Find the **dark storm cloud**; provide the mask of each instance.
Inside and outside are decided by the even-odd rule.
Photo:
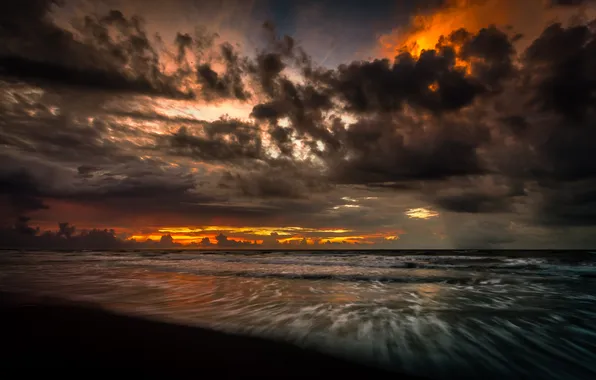
[[[468,214],[472,216],[493,216],[497,214],[506,214],[514,212],[519,207],[527,202],[528,192],[525,186],[525,182],[498,174],[484,174],[482,175],[453,177],[444,181],[425,182],[420,186],[419,191],[423,195],[423,199],[434,205],[439,209],[464,216]]]
[[[311,85],[301,85],[293,83],[287,79],[282,79],[280,82],[280,90],[278,96],[274,102],[265,104],[257,105],[253,110],[252,116],[258,119],[267,119],[275,125],[280,118],[287,118],[293,129],[299,137],[307,136],[317,141],[321,141],[328,148],[336,151],[339,147],[339,142],[325,126],[324,112],[332,109],[332,103],[330,95],[318,90]],[[283,137],[280,129],[274,128],[272,136],[277,141],[283,143]],[[282,140],[277,140],[280,136]]]
[[[0,151],[0,207],[3,211],[0,216],[0,220],[3,226],[8,222],[12,222],[18,217],[40,210],[48,208],[46,196],[53,186],[53,182],[59,180],[58,169],[51,165],[40,163],[20,157],[8,151]]]
[[[535,169],[536,176],[547,183],[550,181],[576,181],[594,178],[596,175],[596,164],[593,159],[593,146],[591,142],[596,138],[596,132],[591,125],[576,125],[566,123],[554,127],[550,132],[547,140],[539,146],[538,151],[542,160],[540,167]]]
[[[245,171],[241,173],[227,173],[221,178],[220,186],[231,188],[237,188],[243,196],[270,199],[279,198],[284,199],[308,199],[309,195],[328,191],[333,187],[328,183],[328,179],[316,171],[316,168],[305,165],[296,165],[283,160],[272,160],[255,170]]]
[[[9,225],[19,216],[45,207],[57,201],[66,202],[74,206],[88,206],[101,210],[109,216],[112,223],[116,219],[133,215],[137,217],[161,215],[175,215],[179,218],[194,218],[194,220],[209,220],[213,218],[219,218],[248,221],[257,218],[263,220],[284,214],[288,209],[282,206],[274,207],[256,204],[250,205],[237,205],[229,202],[229,197],[223,193],[218,195],[218,189],[208,186],[204,189],[202,184],[186,170],[164,170],[161,162],[133,163],[123,166],[110,165],[103,167],[78,167],[76,171],[67,169],[57,170],[57,176],[47,176],[47,169],[39,168],[37,174],[26,162],[19,165],[13,164],[16,170],[0,168],[2,188],[0,200],[8,202],[10,213],[3,213],[2,225]]]
[[[256,126],[237,120],[223,118],[210,123],[205,123],[203,128],[199,128],[199,133],[194,133],[186,127],[182,127],[175,133],[165,136],[159,136],[158,148],[166,149],[170,154],[190,157],[208,161],[225,161],[232,162],[258,159],[263,155],[260,135]]]
[[[270,120],[274,122],[278,119],[282,117],[283,113],[281,105],[271,102],[272,103],[259,104],[255,106],[252,111],[251,116],[259,120]]]
[[[488,89],[497,89],[503,80],[513,73],[513,64],[512,59],[515,51],[512,43],[518,36],[511,38],[502,31],[493,26],[488,28],[484,28],[474,35],[464,30],[453,32],[449,38],[452,41],[461,44],[461,50],[459,56],[466,61],[470,61],[473,75]]]
[[[100,204],[104,207],[132,211],[128,207],[133,204],[140,211],[150,213],[154,210],[185,208],[180,206],[181,202],[213,201],[214,197],[203,196],[195,190],[196,184],[188,170],[178,170],[158,156],[141,158],[143,147],[134,139],[153,139],[150,134],[137,130],[130,129],[114,122],[107,122],[97,115],[91,123],[87,118],[76,113],[66,112],[55,114],[50,112],[50,106],[24,98],[9,105],[5,103],[0,121],[0,139],[2,146],[0,169],[3,202],[10,205],[10,218],[37,210],[55,201],[62,201],[74,204]],[[34,117],[29,114],[33,109],[36,113]]]
[[[154,49],[144,29],[141,21],[136,18],[126,19],[120,11],[112,11],[103,17],[85,17],[78,29],[82,36],[82,41],[78,39],[70,32],[56,26],[50,18],[49,11],[56,2],[49,0],[25,0],[17,2],[10,2],[0,18],[0,75],[9,79],[32,82],[38,84],[49,83],[62,86],[70,86],[107,91],[142,93],[177,98],[191,98],[192,93],[179,90],[174,79],[162,73],[159,67],[158,53]],[[119,40],[112,38],[110,28],[117,29]]]
[[[505,212],[510,210],[510,205],[505,197],[497,196],[492,196],[487,194],[473,193],[466,193],[459,195],[443,196],[437,197],[434,201],[438,206],[445,210],[463,213],[482,213]]]
[[[471,104],[476,97],[498,86],[512,71],[512,56],[514,52],[511,39],[505,34],[493,26],[472,34],[462,29],[444,37],[438,45],[438,49],[424,51],[418,59],[414,58],[408,53],[403,53],[397,56],[394,62],[386,59],[351,63],[347,65],[341,65],[336,72],[329,72],[321,78],[327,82],[346,104],[347,110],[359,113],[378,113],[400,111],[406,103],[438,114],[458,110]],[[457,66],[456,58],[472,62],[472,74],[468,75],[462,68]],[[454,43],[460,46],[458,54],[453,47]]]
[[[0,220],[0,225],[4,225],[8,221],[12,222],[14,218],[37,210],[44,209],[48,207],[44,202],[42,197],[42,192],[39,188],[37,182],[25,169],[14,167],[12,168],[4,168],[0,169],[0,204],[3,210]]]
[[[223,233],[220,233],[220,234],[216,236],[217,246],[219,247],[234,248],[250,246],[252,244],[251,242],[237,241],[229,239],[227,235],[226,237]]]
[[[275,82],[286,65],[285,65],[280,54],[270,53],[262,53],[257,58],[257,64],[251,68],[253,73],[258,77],[261,86],[264,92],[268,95],[274,97],[276,92],[276,84]]]
[[[454,231],[451,238],[456,248],[463,249],[503,249],[508,244],[515,243],[515,237],[509,228],[507,224],[498,222],[490,221],[480,220],[466,224],[461,229]]]
[[[330,82],[330,86],[338,93],[346,104],[347,110],[359,113],[371,113],[400,111],[406,102],[438,113],[456,110],[471,103],[475,97],[484,90],[481,86],[465,76],[463,72],[454,69],[454,56],[443,55],[431,50],[423,53],[419,60],[414,60],[409,54],[405,53],[397,57],[394,64],[386,59],[367,62],[357,62],[340,66]],[[434,84],[438,86],[435,92],[429,87]]]
[[[419,58],[415,59],[407,53],[402,53],[392,62],[386,59],[367,62],[358,62],[339,67],[338,72],[331,80],[331,85],[341,95],[349,110],[360,113],[400,111],[406,103],[423,108],[435,113],[454,111],[471,104],[476,97],[499,84],[512,70],[512,57],[514,50],[507,35],[492,26],[474,35],[462,29],[454,32],[440,41],[438,50],[430,50],[423,52]],[[456,65],[456,57],[472,62],[473,75],[468,75]],[[452,47],[453,42],[462,47],[458,55]]]
[[[274,23],[267,21],[262,26],[268,44],[266,52],[262,52],[259,56],[263,54],[267,55],[267,52],[271,52],[285,58],[291,59],[291,62],[295,64],[302,65],[307,64],[309,59],[306,52],[301,48],[291,36],[285,35],[280,35],[276,25]],[[266,72],[279,72],[281,69],[279,64],[275,63],[271,65],[272,61],[258,59],[265,64],[260,67]],[[274,61],[278,61],[280,58],[274,58]]]
[[[544,222],[571,223],[575,215],[579,224],[591,224],[589,201],[583,196],[569,196],[568,184],[559,181],[582,181],[581,195],[591,194],[593,182],[586,181],[596,174],[589,147],[595,136],[593,126],[595,92],[592,71],[594,55],[593,31],[587,26],[564,27],[555,24],[544,31],[523,55],[524,65],[520,73],[513,66],[513,43],[519,36],[509,36],[494,27],[486,28],[474,35],[461,29],[446,37],[436,51],[424,52],[417,61],[406,54],[398,57],[393,64],[386,60],[353,63],[326,73],[322,81],[333,89],[333,93],[345,102],[347,109],[366,116],[357,122],[339,129],[333,136],[340,144],[347,159],[334,157],[329,160],[332,178],[343,183],[381,184],[392,183],[407,188],[413,187],[406,182],[427,181],[442,181],[454,177],[486,175],[502,170],[515,181],[538,181],[538,193],[546,195],[541,200],[534,216]],[[527,197],[527,193],[492,195],[467,191],[460,195],[435,197],[432,202],[442,209],[462,213],[504,213],[512,210],[512,196]],[[499,121],[524,152],[515,163],[515,156],[480,154],[484,149],[508,151],[500,139],[493,140],[494,130],[485,121],[494,115],[479,110],[492,102],[500,114]],[[519,102],[527,104],[526,115],[507,115],[498,94],[513,87],[519,89]],[[418,123],[394,117],[406,103],[428,110],[434,115]],[[472,62],[471,73],[467,74],[454,67],[454,53],[449,44],[460,45],[458,58]],[[267,118],[276,117],[275,108],[265,105],[252,111]],[[427,87],[434,83],[438,84],[436,93]],[[463,112],[465,106],[472,106],[473,112]],[[480,104],[473,105],[474,99],[482,96]],[[394,113],[391,117],[378,117],[384,113]],[[455,82],[445,82],[445,78],[456,78]],[[464,85],[449,88],[449,83]],[[523,157],[535,157],[525,163]],[[500,165],[510,161],[508,169]]]
[[[0,127],[0,138],[5,145],[32,154],[36,154],[54,160],[81,163],[90,162],[99,163],[108,161],[112,162],[120,160],[124,161],[137,158],[125,153],[123,147],[104,138],[109,132],[108,125],[101,122],[86,123],[80,122],[68,115],[59,115],[34,118],[26,117],[6,117]]]
[[[553,24],[544,31],[540,37],[533,42],[524,55],[526,66],[540,70],[535,72],[536,90],[534,101],[541,106],[544,111],[552,110],[570,119],[579,120],[586,116],[587,112],[594,111],[596,84],[596,74],[592,68],[596,62],[596,42],[594,38],[593,29],[585,25],[564,28],[561,24]]]
[[[278,125],[280,119],[287,118],[293,130],[298,138],[305,136],[314,140],[323,142],[328,148],[338,149],[338,143],[325,127],[324,112],[330,111],[333,107],[331,91],[318,83],[311,82],[301,83],[289,79],[283,72],[287,67],[295,68],[301,71],[312,70],[309,58],[290,36],[277,37],[275,26],[266,23],[264,27],[269,39],[268,50],[258,53],[254,63],[249,64],[249,70],[252,76],[256,78],[259,88],[268,101],[254,106],[251,116],[259,121],[268,121],[271,127],[270,133],[282,153],[287,154],[291,151],[287,143],[289,136],[293,134],[285,128]]]
[[[43,207],[42,201],[59,200],[82,204],[95,203],[113,206],[119,204],[120,209],[131,202],[144,203],[144,210],[157,209],[166,205],[172,206],[181,202],[211,201],[216,198],[203,196],[197,193],[190,194],[195,188],[194,178],[187,173],[182,173],[172,170],[159,170],[159,162],[132,161],[124,164],[113,164],[94,167],[83,164],[76,169],[66,165],[60,166],[40,162],[35,164],[30,161],[4,156],[0,168],[0,177],[2,181],[2,193],[11,197],[17,210],[30,211]]]
[[[255,105],[250,116],[261,122],[268,122],[270,126],[269,132],[272,139],[283,154],[290,154],[293,150],[290,143],[290,136],[300,139],[305,137],[311,141],[306,144],[312,144],[316,141],[322,142],[328,150],[336,151],[339,147],[340,143],[326,127],[325,113],[330,111],[334,108],[332,92],[320,83],[309,83],[299,84],[279,74],[284,67],[282,62],[283,54],[267,54],[258,56],[259,68],[256,72],[262,90],[270,100],[267,102]],[[285,118],[290,123],[289,127],[278,125],[279,121]],[[288,48],[286,54],[293,57],[292,48]],[[298,67],[305,68],[305,62],[299,62]],[[316,153],[315,149],[311,150]]]
[[[192,197],[186,192],[195,188],[194,179],[188,174],[169,173],[159,172],[149,165],[145,167],[139,165],[135,166],[124,167],[119,170],[98,170],[85,176],[77,183],[79,187],[75,190],[71,190],[71,194],[67,194],[67,199],[79,201],[104,201],[112,198],[123,200],[134,198],[156,199],[173,197],[177,201],[200,200],[200,196]],[[204,200],[212,198],[205,197]]]
[[[282,154],[286,156],[291,156],[293,152],[293,145],[291,141],[291,137],[293,133],[292,128],[288,127],[283,127],[275,125],[268,131],[271,137]]]
[[[529,182],[538,181],[538,194],[542,194],[534,216],[541,223],[566,223],[593,224],[589,194],[593,191],[592,179],[596,173],[589,147],[595,138],[593,125],[595,98],[593,71],[595,52],[594,33],[588,26],[563,27],[556,24],[546,29],[530,46],[522,56],[524,64],[520,73],[513,68],[513,42],[518,36],[510,37],[492,26],[473,35],[463,30],[454,32],[443,41],[461,46],[458,57],[472,62],[472,73],[468,75],[454,68],[450,48],[439,45],[439,52],[424,52],[418,61],[404,54],[392,65],[388,60],[351,63],[328,76],[337,94],[346,102],[348,109],[367,115],[400,111],[406,103],[426,109],[435,115],[418,123],[393,116],[384,118],[367,116],[345,128],[337,135],[348,159],[331,159],[332,175],[337,181],[348,183],[398,183],[424,181],[444,181],[450,178],[483,175],[500,172],[516,181]],[[461,195],[436,197],[431,201],[441,209],[463,213],[499,213],[512,211],[512,196],[528,197],[526,193],[494,195],[464,191]],[[434,96],[441,96],[441,73],[459,78],[478,90],[467,97],[465,90],[453,87],[454,94],[447,94],[448,102],[428,102]],[[518,103],[526,103],[525,115],[507,115],[499,93],[512,88],[518,89]],[[517,152],[494,135],[493,123],[485,123],[495,110],[507,133],[522,150]],[[429,92],[427,86],[437,81],[439,95]],[[582,181],[580,188],[565,181]],[[472,112],[464,111],[463,106],[471,106]],[[408,75],[400,76],[400,70],[407,70]],[[473,98],[483,98],[473,106]],[[499,153],[481,153],[486,150]],[[429,68],[425,77],[425,64]]]
[[[260,85],[260,89],[268,96],[275,97],[280,88],[278,81],[283,70],[288,66],[285,61],[295,64],[304,63],[304,53],[295,48],[295,41],[289,36],[278,37],[275,27],[269,23],[265,23],[263,27],[267,43],[266,50],[258,52],[255,60],[250,60],[245,57],[241,57],[232,45],[226,42],[219,45],[221,62],[225,66],[225,70],[221,73],[216,72],[210,63],[202,63],[196,67],[198,80],[202,87],[203,94],[207,100],[224,99],[236,99],[242,101],[250,100],[252,96],[246,87],[245,78],[254,79]]]
[[[192,47],[193,39],[190,35],[186,33],[182,34],[178,32],[175,39],[175,44],[177,47],[177,52],[176,59],[177,63],[182,64],[186,59],[188,49],[189,51]]]
[[[208,62],[197,66],[197,74],[199,83],[202,84],[202,89],[204,97],[208,100],[217,99],[237,99],[241,101],[246,101],[252,96],[245,88],[243,77],[245,63],[241,59],[230,44],[224,42],[220,47],[224,64],[226,68],[224,73],[220,74],[213,70]]]
[[[49,62],[37,62],[19,57],[0,57],[0,74],[10,79],[23,80],[38,84],[46,82],[60,85],[77,87],[87,89],[159,95],[174,98],[193,98],[189,93],[183,93],[169,85],[153,83],[144,78],[128,78],[119,73],[88,68],[67,67]]]
[[[195,216],[206,220],[217,217],[245,220],[253,218],[263,219],[283,214],[285,209],[251,205],[236,205],[228,203],[228,195],[208,183],[190,174],[190,167],[173,168],[168,158],[172,155],[187,156],[197,162],[233,162],[241,166],[260,159],[262,154],[259,131],[255,125],[225,118],[212,122],[176,118],[172,119],[132,112],[100,114],[91,122],[75,113],[52,113],[51,106],[24,98],[4,111],[0,130],[3,144],[13,159],[3,159],[0,168],[4,170],[2,178],[15,186],[3,186],[4,197],[17,208],[6,221],[13,223],[14,217],[37,209],[47,202],[63,201],[76,205],[88,205],[124,215],[135,214],[173,213],[183,217]],[[267,171],[267,166],[262,166],[249,177],[232,183],[232,192],[254,197],[296,197],[297,189],[304,189],[301,179],[296,186],[278,170],[279,178],[265,176],[260,170]],[[157,121],[179,122],[193,125],[194,136],[157,135],[126,127],[115,120],[111,120],[112,115]],[[138,138],[149,141],[157,139],[159,149],[133,142]],[[275,190],[282,183],[286,190]],[[22,176],[11,175],[21,169]],[[34,109],[36,117],[29,116]],[[25,152],[29,159],[20,154]]]
[[[451,177],[482,174],[487,172],[477,154],[476,149],[483,141],[479,136],[465,133],[465,125],[454,125],[444,124],[431,129],[429,133],[424,133],[417,129],[416,123],[406,118],[399,122],[386,117],[369,120],[364,120],[350,125],[345,134],[344,142],[350,157],[334,161],[334,174],[338,181],[345,183],[376,183],[406,181],[439,180]]]
[[[591,226],[596,225],[596,179],[590,179],[592,180],[573,183],[563,183],[557,184],[545,190],[539,214],[541,224],[555,226]]]
[[[180,116],[172,117],[152,112],[129,111],[113,110],[109,110],[108,116],[128,117],[135,120],[157,122],[164,122],[170,124],[185,125],[189,124],[202,126],[207,122],[196,118],[188,117],[184,117]]]
[[[0,241],[13,248],[37,249],[44,248],[75,250],[90,249],[125,249],[158,248],[166,249],[177,248],[205,248],[209,247],[218,248],[249,248],[255,245],[254,241],[234,240],[220,232],[215,238],[216,243],[212,244],[208,238],[203,238],[202,241],[185,246],[175,242],[171,234],[163,234],[158,241],[147,240],[143,241],[125,240],[112,229],[85,229],[81,230],[67,222],[62,222],[57,225],[57,230],[40,232],[39,228],[34,228],[29,225],[30,219],[23,217],[16,220],[12,226],[5,228],[0,228]]]
[[[516,136],[520,136],[524,134],[524,132],[531,126],[528,122],[525,117],[518,115],[514,115],[510,116],[501,117],[501,121],[509,130],[512,133]]]
[[[526,100],[525,114],[503,118],[518,144],[531,154],[525,156],[536,159],[523,159],[520,155],[516,170],[511,171],[507,169],[506,173],[517,176],[522,175],[527,182],[537,181],[539,199],[535,216],[538,223],[550,225],[594,225],[592,195],[595,190],[596,167],[594,163],[591,143],[596,137],[594,126],[596,99],[596,77],[592,69],[596,61],[596,42],[593,28],[585,25],[565,27],[559,24],[552,24],[523,53],[523,66],[519,81],[519,93],[524,95]]]
[[[113,229],[97,229],[77,231],[76,227],[66,222],[59,223],[57,231],[47,231],[41,232],[38,228],[34,228],[29,225],[30,218],[25,217],[19,217],[12,226],[0,228],[0,241],[4,247],[32,249],[105,249],[132,248],[136,245],[120,240]]]
[[[237,187],[243,195],[251,197],[278,198],[302,198],[306,195],[303,187],[296,186],[299,182],[294,178],[287,177],[287,173],[271,171],[267,172],[258,172],[243,174],[238,173],[234,174],[228,173],[222,179],[219,186],[227,186],[233,188]]]

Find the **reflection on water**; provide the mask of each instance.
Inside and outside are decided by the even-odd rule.
[[[359,255],[291,254],[267,255],[127,254],[4,253],[1,258],[0,288],[52,294],[97,302],[112,310],[286,340],[372,364],[438,379],[457,378],[544,378],[587,379],[596,378],[596,331],[593,324],[596,313],[596,282],[591,275],[596,272],[593,262],[562,263],[540,258],[525,259],[406,256],[402,257]]]

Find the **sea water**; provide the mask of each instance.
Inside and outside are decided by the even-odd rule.
[[[61,252],[34,252],[0,251],[0,290],[57,296],[74,300],[91,301],[113,311],[285,341],[358,362],[435,379],[495,378],[596,379],[596,255],[585,252],[516,252],[349,252],[335,251],[223,252],[219,251]]]

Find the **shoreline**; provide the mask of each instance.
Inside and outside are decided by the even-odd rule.
[[[200,370],[197,375],[240,377],[287,377],[360,375],[374,378],[417,379],[413,377],[353,363],[286,343],[270,341],[265,339],[232,334],[206,329],[156,321],[113,313],[90,303],[77,303],[60,299],[4,292],[0,292],[0,334],[3,343],[0,353],[0,366],[7,368],[59,368],[69,370],[77,368],[134,368],[139,373],[189,374],[188,369]]]

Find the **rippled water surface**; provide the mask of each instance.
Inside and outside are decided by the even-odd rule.
[[[362,362],[437,379],[490,378],[596,379],[596,254],[574,252],[507,257],[499,253],[469,256],[464,253],[415,255],[395,253],[337,252],[232,252],[228,253],[170,252],[6,252],[0,252],[0,289],[48,294],[79,300],[94,301],[112,310],[284,340]]]

